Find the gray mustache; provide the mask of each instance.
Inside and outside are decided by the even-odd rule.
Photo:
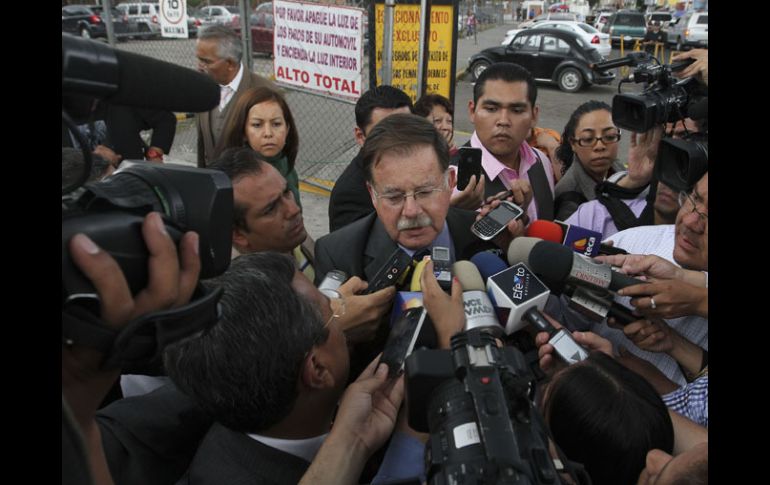
[[[401,231],[404,230],[412,229],[430,226],[432,225],[432,218],[426,214],[423,214],[414,218],[407,218],[403,217],[398,220],[397,225],[397,230]]]

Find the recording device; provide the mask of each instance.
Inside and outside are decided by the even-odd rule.
[[[104,98],[114,104],[179,111],[207,111],[218,104],[218,85],[203,74],[150,58],[113,49],[101,43],[62,35],[62,122],[78,140],[83,150],[85,165],[75,181],[62,188],[62,343],[87,346],[102,352],[105,356],[102,368],[140,366],[157,361],[163,348],[169,343],[205,330],[218,320],[218,301],[222,293],[221,288],[211,290],[199,284],[189,304],[174,309],[149,313],[134,320],[117,332],[109,329],[99,320],[99,300],[93,285],[71,261],[68,244],[75,234],[83,232],[117,261],[133,295],[146,287],[148,280],[148,253],[141,231],[144,216],[151,211],[160,212],[168,235],[177,243],[186,231],[196,231],[199,236],[200,278],[209,278],[223,273],[229,265],[231,249],[231,225],[233,209],[232,181],[222,172],[176,165],[124,161],[119,170],[105,180],[80,187],[90,174],[92,159],[88,145],[67,111],[71,109],[87,115],[94,104],[94,98]]]
[[[692,133],[683,139],[663,138],[660,142],[654,168],[654,177],[675,191],[690,191],[708,170],[708,135],[701,133]]]
[[[414,307],[406,310],[392,325],[381,356],[380,362],[388,364],[388,373],[390,377],[398,376],[403,371],[404,361],[412,351],[428,314],[423,307]]]
[[[640,133],[646,132],[655,126],[668,122],[673,122],[688,116],[688,110],[692,104],[707,102],[707,100],[701,100],[700,96],[706,92],[694,78],[679,80],[671,74],[683,69],[692,63],[693,59],[673,63],[669,65],[661,65],[651,54],[644,52],[636,52],[622,58],[594,64],[594,69],[603,70],[616,67],[633,66],[634,70],[628,78],[620,81],[617,94],[613,97],[612,115],[613,121],[618,127]],[[640,94],[620,93],[621,85],[625,82],[648,83],[648,87]]]
[[[503,329],[500,324],[493,305],[486,291],[486,286],[476,266],[468,261],[461,260],[454,263],[452,269],[463,289],[463,299],[466,322],[464,329],[484,328],[500,338],[503,334]]]
[[[537,330],[546,332],[549,336],[549,343],[553,346],[557,355],[569,365],[582,361],[588,357],[588,352],[579,344],[574,339],[569,331],[563,328],[558,330],[539,312],[532,312],[528,319],[536,328]]]
[[[451,350],[418,350],[406,358],[406,398],[408,405],[410,426],[418,431],[430,433],[425,455],[427,484],[475,483],[554,484],[561,483],[549,453],[547,428],[527,395],[534,378],[523,354],[514,347],[497,347],[494,336],[481,327],[459,333],[451,338]]]
[[[327,273],[318,288],[320,292],[330,298],[334,298],[338,289],[348,278],[347,274],[343,271],[339,270],[332,270]]]
[[[506,225],[512,220],[521,217],[524,211],[519,206],[508,201],[502,201],[499,206],[490,211],[487,215],[475,222],[471,227],[471,232],[481,239],[487,241],[492,239],[505,229]]]
[[[389,286],[393,286],[404,282],[411,269],[412,257],[410,256],[400,248],[396,248],[383,265],[378,270],[373,278],[369,282],[368,288],[359,294],[370,294]]]
[[[472,176],[475,175],[477,184],[481,174],[482,164],[482,150],[479,148],[463,146],[459,148],[458,175],[457,189],[462,191],[466,188]]]
[[[447,291],[451,291],[452,279],[451,260],[449,248],[436,246],[432,248],[431,260],[433,261],[434,274],[441,288]]]

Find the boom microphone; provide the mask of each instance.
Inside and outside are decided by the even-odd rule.
[[[208,76],[193,70],[141,55],[115,49],[102,43],[62,34],[62,93],[89,95],[104,99],[111,104],[172,111],[191,112],[203,112],[211,110],[219,104],[220,93],[219,86]]]

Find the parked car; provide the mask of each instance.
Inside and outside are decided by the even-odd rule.
[[[686,46],[708,47],[708,12],[688,12],[677,20],[672,22],[667,30],[668,38],[668,42],[675,45],[676,50],[682,51]]]
[[[255,7],[254,12],[256,14],[265,13],[273,15],[274,14],[273,3],[274,2],[265,2],[260,4]]]
[[[62,7],[62,32],[73,34],[85,38],[107,38],[106,24],[102,18],[103,7],[99,5],[69,5]],[[132,21],[118,10],[114,8],[110,10],[112,19],[114,32],[118,40],[122,40],[136,33],[137,27],[137,23]]]
[[[233,27],[238,26],[240,21],[240,11],[238,7],[230,6],[207,6],[200,8],[200,19],[204,27],[211,24],[218,24],[227,25]]]
[[[273,56],[274,26],[274,17],[270,9],[270,13],[262,13],[250,15],[250,23],[252,51],[255,53],[267,54],[269,56]],[[240,34],[240,26],[233,27]]]
[[[544,21],[536,25],[533,29],[550,28],[557,28],[573,32],[579,35],[588,43],[598,50],[600,54],[605,57],[609,57],[611,50],[610,39],[608,34],[602,33],[590,25],[584,23],[564,21]],[[514,29],[508,31],[501,45],[508,45],[515,35],[522,31],[519,29]]]
[[[523,22],[519,24],[519,29],[525,29],[530,28],[534,26],[540,22],[549,20],[576,21],[578,20],[576,14],[572,13],[553,12],[549,12],[537,16],[532,19]]]
[[[148,39],[160,37],[161,33],[159,4],[155,3],[122,3],[114,7],[124,14],[137,23],[137,33],[139,37]]]
[[[621,10],[612,15],[604,26],[601,31],[609,34],[612,42],[619,41],[622,35],[625,42],[631,42],[637,40],[642,40],[645,36],[647,28],[644,14],[635,11]]]
[[[602,30],[602,29],[610,17],[612,16],[613,12],[599,12],[595,17],[593,25],[596,29]]]
[[[672,14],[668,12],[662,11],[657,12],[649,12],[645,14],[645,18],[648,26],[653,22],[657,22],[663,29],[667,28],[672,20]]]
[[[577,92],[585,86],[593,84],[608,84],[614,80],[615,74],[609,71],[594,71],[590,65],[605,60],[594,47],[579,35],[563,29],[545,29],[537,28],[524,30],[515,35],[509,45],[485,49],[469,58],[468,62],[469,70],[474,80],[490,65],[497,62],[511,62],[519,64],[529,70],[537,81],[556,83],[562,91]]]

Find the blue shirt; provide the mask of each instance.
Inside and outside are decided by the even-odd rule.
[[[667,407],[672,410],[703,426],[708,427],[708,373],[683,387],[665,395],[662,398]]]
[[[393,481],[419,477],[420,482],[424,483],[426,479],[425,473],[424,456],[425,445],[416,438],[408,434],[396,431],[393,435],[377,474],[372,481],[372,485],[384,484]]]
[[[449,248],[450,252],[450,261],[455,261],[455,251],[452,239],[445,219],[444,225],[442,230],[427,249],[429,250],[436,246]],[[418,250],[406,248],[400,244],[397,245],[412,258],[417,251]]]

